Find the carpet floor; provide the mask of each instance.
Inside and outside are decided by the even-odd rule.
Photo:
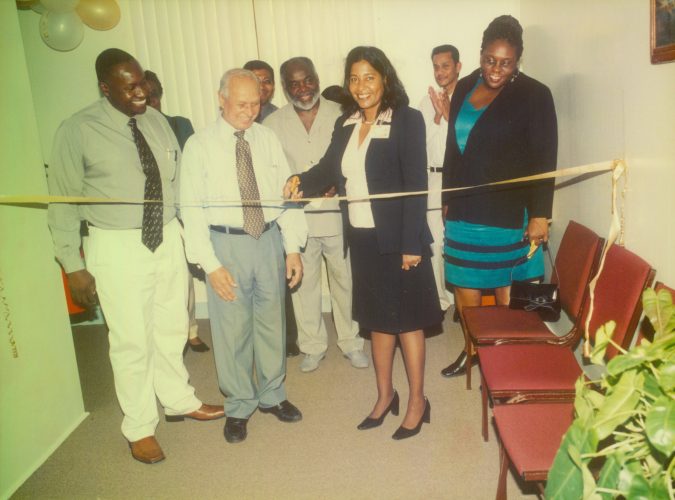
[[[335,332],[328,314],[330,347],[316,372],[300,373],[301,356],[288,359],[286,384],[289,400],[301,409],[304,419],[298,423],[280,423],[274,416],[255,413],[248,423],[248,438],[241,444],[227,444],[222,436],[224,420],[202,423],[188,420],[176,424],[161,420],[155,433],[167,458],[157,465],[144,465],[132,459],[125,438],[120,434],[121,413],[115,397],[105,326],[74,326],[73,334],[87,418],[11,498],[16,499],[285,499],[489,499],[495,497],[498,471],[498,447],[493,427],[487,444],[480,435],[480,401],[478,368],[474,368],[474,390],[466,391],[464,377],[445,379],[438,372],[456,357],[463,344],[461,330],[448,313],[443,326],[445,332],[427,339],[426,394],[431,404],[431,424],[423,426],[420,435],[400,442],[390,439],[403,417],[388,416],[380,428],[359,432],[355,426],[370,412],[376,396],[373,368],[354,369],[335,345]],[[198,396],[205,402],[222,404],[223,397],[218,390],[212,353],[186,353],[185,362]],[[401,353],[397,350],[394,369],[394,384],[400,393],[404,411],[408,393]],[[533,487],[517,483],[511,474],[508,480],[509,498],[536,498]],[[200,319],[200,337],[211,345],[209,321]],[[370,354],[370,341],[365,346]]]

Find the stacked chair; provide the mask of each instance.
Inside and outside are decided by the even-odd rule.
[[[558,283],[562,309],[573,323],[571,330],[565,335],[558,337],[552,333],[536,312],[510,309],[506,306],[470,307],[464,308],[461,320],[466,344],[465,349],[468,355],[467,366],[471,366],[473,348],[512,343],[541,343],[565,346],[575,343],[578,339],[582,330],[581,317],[582,308],[586,299],[588,284],[596,270],[604,240],[583,225],[570,221],[563,236],[555,261],[556,272],[552,277],[552,282]],[[466,388],[471,389],[471,369],[466,371]]]
[[[544,403],[501,405],[494,407],[495,424],[500,438],[500,467],[497,492],[497,500],[506,498],[506,477],[511,463],[522,480],[535,481],[542,494],[544,485],[563,437],[574,419],[574,409],[572,401],[560,403]],[[667,289],[675,302],[675,290],[657,282],[654,290]]]
[[[500,468],[497,498],[506,498],[506,475],[511,464],[525,481],[536,481],[540,485],[545,481],[564,433],[573,421],[574,411],[575,382],[583,373],[572,349],[575,344],[559,345],[536,343],[512,343],[477,348],[482,375],[483,435],[487,440],[487,398],[493,399],[495,424],[500,438]],[[595,289],[594,307],[588,332],[592,341],[597,329],[609,320],[616,322],[613,340],[625,349],[630,345],[642,311],[641,294],[652,283],[655,272],[643,259],[622,247],[614,245],[608,249]],[[586,300],[577,331],[583,331],[589,304]],[[616,350],[608,348],[606,354],[608,359],[616,355]]]

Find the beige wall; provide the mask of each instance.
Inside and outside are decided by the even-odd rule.
[[[657,271],[657,278],[671,285],[675,284],[675,197],[672,192],[675,185],[675,63],[650,65],[649,44],[649,2],[630,0],[570,0],[564,3],[536,0],[522,0],[521,19],[526,33],[524,60],[527,71],[551,87],[557,107],[560,133],[559,168],[624,157],[629,168],[625,208],[625,245],[646,259]],[[554,206],[554,220],[558,238],[569,219],[577,219],[602,235],[606,235],[610,211],[610,180],[607,174],[557,191]]]
[[[428,56],[432,46],[451,42],[460,49],[465,75],[476,67],[482,32],[492,18],[506,12],[520,18],[525,29],[524,71],[551,86],[558,111],[560,134],[560,167],[624,157],[630,168],[626,208],[626,244],[658,268],[658,278],[675,285],[675,266],[673,262],[675,224],[670,220],[675,210],[675,142],[673,138],[675,63],[653,66],[649,62],[648,1],[610,0],[553,2],[549,0],[430,1],[374,0],[372,32],[353,40],[355,46],[373,39],[392,59],[415,106],[433,80]],[[0,422],[0,493],[32,471],[83,414],[71,341],[52,253],[43,210],[0,207],[0,221],[6,235],[0,250],[0,263],[16,314],[15,325],[21,356],[19,360],[7,359],[8,347],[0,348],[2,384],[0,391],[3,413]],[[92,63],[102,49],[113,46],[136,52],[128,0],[118,0],[123,16],[117,28],[103,32],[86,29],[84,41],[76,50],[64,53],[51,50],[39,39],[37,13],[20,11],[18,24],[13,1],[0,2],[3,56],[11,58],[12,77],[10,93],[1,92],[4,108],[1,137],[14,147],[3,147],[3,165],[0,176],[3,193],[45,193],[41,164],[47,160],[56,126],[65,118],[99,97]],[[604,234],[609,218],[609,183],[606,175],[559,190],[555,200],[554,225],[557,239],[571,217]],[[63,408],[48,436],[40,434],[44,427],[24,418],[21,411],[46,406],[50,406],[50,422],[55,422],[53,408]],[[19,439],[36,443],[18,454]],[[340,78],[338,70],[322,82],[327,85]],[[36,315],[29,303],[39,302],[41,314]],[[47,399],[55,394],[60,396],[61,406]],[[280,91],[275,102],[285,104]],[[10,425],[14,438],[6,439]],[[328,8],[320,16],[332,16]],[[27,434],[37,428],[37,436]],[[10,265],[13,273],[4,275]]]
[[[7,498],[61,443],[85,416],[75,357],[59,268],[54,261],[44,206],[15,207],[0,205],[0,227],[3,233],[0,250],[0,410],[0,498]],[[0,178],[0,194],[5,195],[47,194],[43,163],[38,138],[38,129],[17,15],[14,2],[0,2],[0,44],[3,60],[3,76],[0,82]],[[10,343],[10,333],[14,338],[18,356],[14,358]]]

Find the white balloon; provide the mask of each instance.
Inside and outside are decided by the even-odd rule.
[[[80,0],[40,0],[40,2],[47,10],[55,12],[66,12],[74,10],[77,6]]]
[[[82,42],[84,34],[84,26],[80,18],[74,11],[66,12],[52,12],[48,10],[42,14],[39,25],[40,34],[44,42],[50,47],[56,50],[63,51],[68,51],[74,49]]]

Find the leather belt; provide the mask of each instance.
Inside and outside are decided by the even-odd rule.
[[[239,228],[226,226],[216,225],[210,225],[209,229],[213,231],[227,234],[240,235],[244,235],[248,234],[243,228]],[[276,225],[276,221],[272,221],[265,224],[263,229],[263,233],[267,231]]]
[[[428,167],[428,170],[431,172],[442,173],[443,171],[443,167]]]

